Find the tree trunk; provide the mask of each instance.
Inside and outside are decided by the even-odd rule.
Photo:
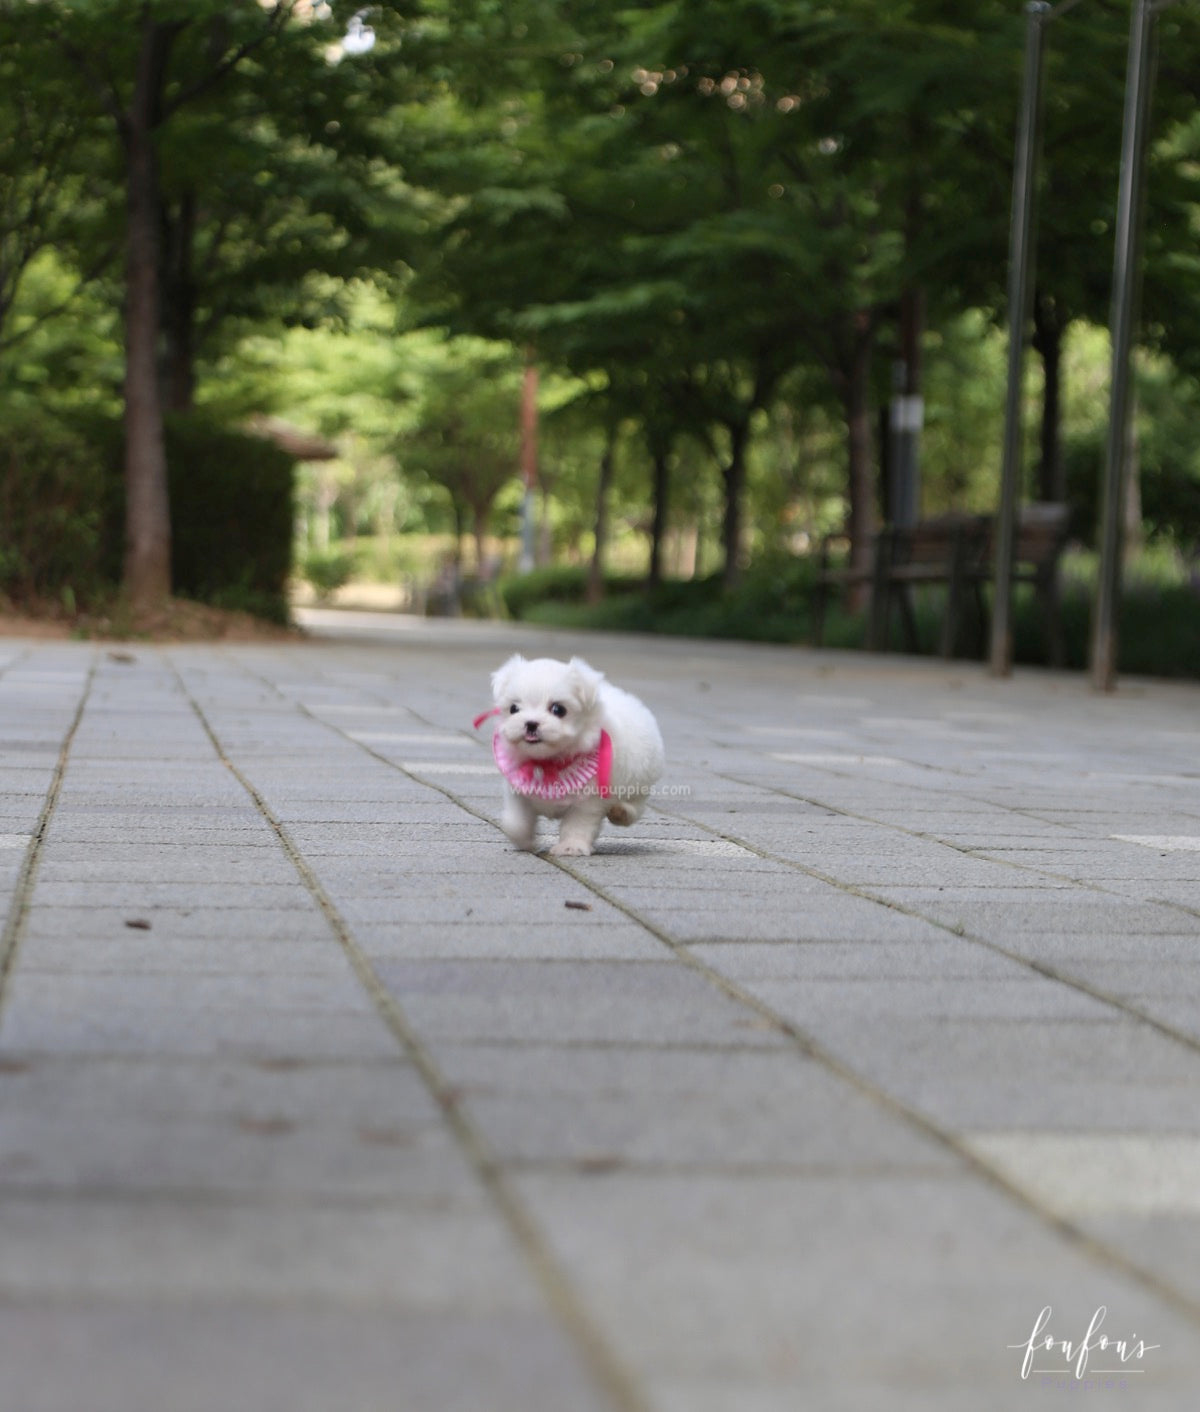
[[[1130,406],[1126,424],[1125,453],[1125,499],[1123,509],[1122,551],[1126,565],[1136,559],[1144,548],[1145,538],[1142,503],[1140,439],[1137,426],[1137,396],[1135,388],[1130,394]]]
[[[730,454],[728,464],[723,471],[725,506],[722,530],[722,546],[724,558],[723,585],[726,590],[735,588],[741,576],[742,518],[746,473],[745,453],[749,430],[749,421],[729,425],[730,441]]]
[[[135,87],[123,130],[127,171],[127,244],[125,424],[126,531],[124,585],[132,607],[139,612],[154,608],[166,600],[171,590],[171,544],[167,474],[158,373],[160,220],[157,163],[154,135],[162,73],[171,36],[144,11]]]
[[[653,465],[653,481],[652,490],[653,506],[648,583],[651,588],[656,588],[661,584],[663,576],[663,551],[668,522],[669,502],[669,445],[663,441],[652,440],[650,447]]]
[[[837,379],[840,385],[847,429],[849,508],[847,526],[851,547],[851,564],[857,570],[867,574],[871,565],[873,539],[876,528],[876,513],[870,401],[870,378],[874,325],[872,317],[865,312],[857,316],[852,355],[849,364]],[[852,606],[860,609],[868,593],[864,585],[851,595]]]
[[[195,197],[189,192],[182,197],[175,218],[167,223],[167,253],[162,316],[165,341],[165,367],[163,380],[167,409],[172,412],[187,412],[193,408],[195,389],[195,350],[196,286],[192,267],[195,232]]]
[[[676,572],[680,578],[691,580],[697,579],[700,559],[700,533],[698,521],[693,521],[685,529],[680,531],[679,544],[679,552],[677,557]]]
[[[476,577],[483,579],[486,574],[486,561],[487,557],[486,538],[490,523],[494,496],[485,492],[469,497],[471,524],[471,533],[474,550]]]
[[[596,499],[594,530],[594,547],[588,574],[586,598],[589,604],[599,603],[604,595],[604,559],[608,530],[608,497],[613,475],[615,460],[616,426],[611,424],[607,430],[605,447],[600,460]]]
[[[1034,329],[1033,346],[1043,362],[1044,381],[1040,433],[1040,456],[1038,470],[1038,496],[1040,500],[1050,502],[1066,502],[1065,468],[1061,447],[1061,409],[1062,401],[1061,366],[1063,345],[1066,329],[1059,321],[1052,301],[1040,296],[1034,303]]]
[[[331,513],[337,497],[337,484],[331,477],[318,472],[315,496],[317,516],[314,548],[321,553],[328,553],[331,546]]]

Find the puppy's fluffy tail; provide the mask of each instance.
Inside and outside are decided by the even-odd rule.
[[[615,825],[627,827],[635,823],[641,817],[645,807],[645,796],[615,801],[610,807],[606,815],[607,819]]]

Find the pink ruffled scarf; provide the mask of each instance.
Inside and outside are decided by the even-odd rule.
[[[611,795],[612,744],[608,732],[602,731],[598,745],[594,750],[557,760],[522,760],[516,757],[500,731],[493,733],[493,753],[497,765],[515,793],[555,801],[559,801],[581,792],[595,780],[599,797],[606,799]],[[478,716],[473,723],[476,730],[489,717],[501,714],[501,708],[497,707]]]

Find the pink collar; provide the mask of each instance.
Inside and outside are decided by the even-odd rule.
[[[599,796],[605,799],[611,797],[612,743],[607,731],[601,731],[599,743],[594,750],[559,760],[523,761],[514,756],[502,734],[497,730],[493,736],[493,753],[498,767],[515,793],[559,801],[582,791],[595,779]],[[502,714],[501,708],[497,707],[480,715],[473,723],[476,730],[490,716]]]

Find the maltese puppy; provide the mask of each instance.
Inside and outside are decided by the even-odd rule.
[[[538,816],[560,819],[559,839],[548,851],[557,856],[589,856],[605,819],[626,827],[641,818],[651,788],[664,769],[664,748],[656,720],[641,700],[613,685],[579,657],[565,662],[544,658],[530,661],[516,654],[492,675],[494,708],[475,719],[476,728],[491,715],[500,718],[493,737],[493,754],[505,780],[505,805],[500,826],[518,849],[533,850]]]

